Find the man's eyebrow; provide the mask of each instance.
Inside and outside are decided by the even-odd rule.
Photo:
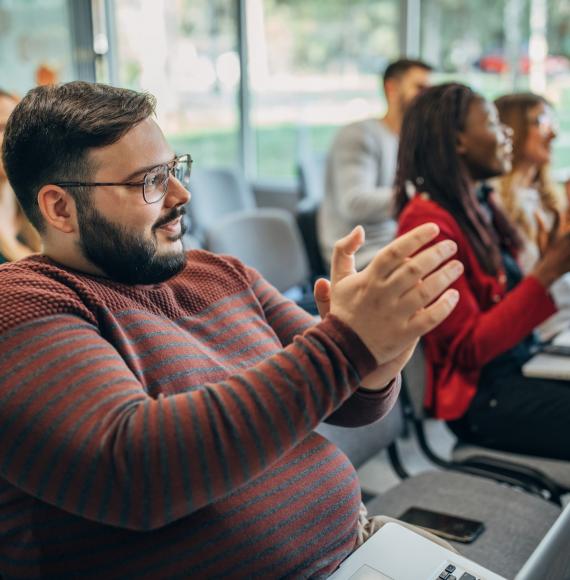
[[[157,163],[147,166],[138,169],[123,179],[124,182],[130,181],[136,177],[140,175],[144,174],[153,169],[161,165],[167,164],[172,162],[177,157],[174,153],[170,160],[163,163]]]

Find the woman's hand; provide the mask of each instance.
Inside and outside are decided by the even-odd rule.
[[[544,219],[543,214],[539,211],[535,211],[534,215],[537,228],[537,234],[536,239],[540,254],[542,257],[544,255],[549,247],[554,244],[562,232],[562,221],[560,212],[556,211],[554,213],[554,218],[552,226],[549,229]]]
[[[536,265],[531,274],[538,279],[545,288],[549,288],[554,281],[570,270],[570,230],[567,230],[557,237],[554,241],[549,244],[542,257]]]

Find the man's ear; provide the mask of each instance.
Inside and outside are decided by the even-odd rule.
[[[392,99],[398,88],[398,79],[394,78],[390,78],[384,82],[384,90],[387,102]]]
[[[39,191],[37,196],[39,208],[47,226],[49,226],[63,233],[74,233],[77,229],[77,212],[74,198],[64,189],[55,185],[48,184],[42,187]]]

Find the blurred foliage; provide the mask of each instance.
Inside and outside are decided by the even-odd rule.
[[[286,30],[292,39],[291,61],[290,65],[301,72],[343,71],[356,68],[361,72],[377,73],[387,61],[397,56],[399,48],[398,41],[400,8],[398,0],[354,0],[350,2],[343,0],[263,0],[267,29],[278,30]]]

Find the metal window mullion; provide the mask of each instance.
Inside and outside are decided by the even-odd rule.
[[[115,15],[115,0],[105,0],[105,12],[107,31],[108,35],[109,49],[107,54],[108,70],[108,82],[112,85],[119,85],[120,82],[119,77],[118,50],[117,41],[116,16]]]
[[[421,0],[400,0],[400,55],[412,58],[419,58],[421,49]]]
[[[255,145],[250,113],[251,107],[251,96],[249,80],[247,19],[246,0],[236,0],[237,10],[237,22],[238,50],[241,70],[238,97],[239,125],[239,153],[240,163],[246,178],[251,179],[254,175],[256,164],[256,154]]]
[[[519,88],[520,80],[519,60],[520,56],[520,47],[522,43],[522,0],[506,0],[505,4],[504,13],[503,25],[505,40],[505,50],[506,58],[509,68],[509,85],[508,90],[513,92]]]
[[[93,26],[90,0],[68,0],[68,8],[70,25],[73,59],[74,75],[76,79],[93,82],[96,80],[96,71],[95,54],[93,48]]]

